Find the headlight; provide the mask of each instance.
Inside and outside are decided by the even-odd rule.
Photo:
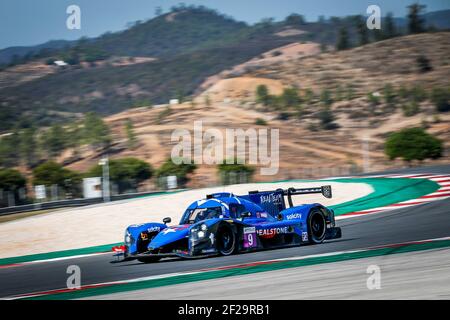
[[[126,244],[130,244],[131,242],[131,236],[129,232],[127,231],[126,230],[125,237],[125,242]]]
[[[203,231],[199,231],[197,234],[199,238],[203,238],[205,236],[205,232]]]
[[[206,231],[207,229],[207,225],[206,224],[202,224],[200,228],[201,228],[202,231]]]

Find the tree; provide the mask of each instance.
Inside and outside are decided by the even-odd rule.
[[[64,168],[62,165],[52,161],[48,161],[34,168],[33,173],[33,185],[47,185],[45,186],[57,185],[62,187],[66,186],[67,180],[72,180],[73,183],[77,183],[81,182],[81,175],[74,171]]]
[[[404,161],[410,162],[414,160],[422,161],[426,159],[436,159],[441,157],[443,149],[442,145],[442,141],[431,135],[425,132],[425,130],[421,128],[407,128],[391,134],[386,141],[385,146],[385,152],[389,159],[403,158]]]
[[[106,124],[99,116],[92,112],[86,114],[84,121],[84,137],[87,143],[96,148],[101,148],[106,149],[110,146],[111,142],[110,131]]]
[[[205,105],[209,107],[210,105],[211,107],[211,101],[209,95],[207,95],[209,94],[205,95],[204,100]]]
[[[238,163],[237,159],[235,159],[232,164],[223,163],[218,166],[218,171],[220,175],[221,180],[223,184],[238,183],[247,183],[251,180],[253,175],[255,171],[254,167],[247,165]]]
[[[359,15],[355,17],[355,22],[356,28],[358,32],[359,36],[359,44],[362,45],[369,43],[368,28],[367,28],[365,19],[360,15]]]
[[[421,5],[417,3],[411,4],[413,5],[408,6],[409,10],[408,17],[408,25],[409,33],[412,34],[420,33],[425,31],[424,23],[424,19],[421,16],[426,7],[425,5]]]
[[[311,89],[307,88],[309,89],[306,89],[304,94],[303,99],[307,104],[311,104],[313,102],[314,98],[314,93]]]
[[[49,158],[53,158],[59,155],[63,151],[66,146],[66,135],[65,131],[63,127],[55,123],[50,129],[43,133],[42,138],[42,144],[46,151]]]
[[[281,104],[285,107],[287,108],[292,107],[296,108],[300,105],[301,101],[300,97],[299,97],[297,89],[293,88],[285,88],[281,96]]]
[[[397,35],[397,33],[395,23],[393,18],[393,14],[390,12],[386,15],[385,20],[385,27],[384,38],[389,38],[396,37]]]
[[[337,51],[338,50],[345,50],[350,48],[349,38],[348,33],[345,27],[341,27],[338,38],[336,46]]]
[[[286,17],[285,22],[286,25],[293,26],[297,26],[305,24],[305,20],[303,16],[299,14],[293,13]]]
[[[113,159],[109,161],[109,167],[110,181],[116,183],[120,193],[124,192],[130,189],[136,189],[139,184],[153,176],[153,169],[151,165],[144,161],[139,159],[130,157],[131,158]],[[102,177],[102,166],[98,165],[94,165],[87,173],[86,176],[91,177]]]
[[[332,112],[329,107],[324,107],[319,113],[318,111],[317,117],[320,121],[320,122],[322,129],[327,130],[331,130],[335,129],[339,127],[339,125],[334,122],[335,118]]]
[[[332,105],[333,101],[330,91],[326,89],[324,89],[321,94],[320,99],[321,103],[322,101],[323,106],[328,108]]]
[[[391,107],[392,106],[394,105],[395,100],[396,96],[393,88],[391,84],[386,84],[383,88],[383,97],[386,104]]]
[[[0,139],[0,167],[13,167],[18,165],[17,160],[20,159],[20,154],[18,146],[20,143],[20,137],[18,132],[14,131],[13,133],[4,137]]]
[[[430,60],[425,56],[424,55],[420,55],[416,60],[417,63],[420,71],[421,73],[425,73],[430,71],[434,68],[432,68]]]
[[[18,170],[7,168],[9,169],[0,169],[0,190],[7,191],[15,191],[21,188],[25,188],[26,186],[26,179]]]
[[[131,149],[133,149],[135,148],[137,143],[137,139],[135,134],[134,131],[133,122],[129,119],[127,119],[125,126],[125,131],[126,131],[128,147]]]
[[[267,86],[265,85],[258,85],[256,91],[256,98],[257,102],[262,104],[266,106],[269,104],[270,98],[269,92]]]
[[[70,197],[74,197],[81,196],[81,187],[82,175],[78,172],[70,170],[65,168],[61,165],[57,163],[52,161],[48,161],[36,167],[33,171],[33,185],[44,185],[48,187],[56,185],[67,194],[69,193]]]
[[[163,14],[163,10],[161,6],[157,6],[156,8],[155,6],[155,16],[159,16]]]
[[[26,192],[26,179],[18,170],[12,169],[0,169],[0,193],[1,196],[0,201],[0,206],[7,206],[12,204],[9,201],[11,195],[14,199],[14,204],[21,204],[23,199],[19,198],[19,190],[21,189]],[[1,194],[1,193],[6,192],[6,194]]]
[[[31,167],[37,163],[38,157],[36,152],[36,148],[37,142],[35,137],[36,131],[34,128],[27,128],[22,131],[20,135],[20,150],[21,158],[28,167]]]
[[[74,155],[78,155],[79,151],[78,147],[82,144],[83,138],[83,129],[79,122],[74,122],[69,125],[67,130],[66,131],[66,147],[75,149],[74,150]]]
[[[170,157],[160,166],[156,172],[156,176],[159,178],[163,178],[169,176],[177,176],[177,181],[179,185],[184,186],[188,181],[188,174],[193,172],[198,167],[194,164],[188,163],[175,164]]]
[[[442,88],[434,88],[431,95],[431,99],[435,105],[436,111],[441,112],[446,112],[450,111],[450,91],[446,90]]]

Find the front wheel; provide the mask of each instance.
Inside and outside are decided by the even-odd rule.
[[[308,219],[308,228],[309,242],[312,244],[318,244],[323,242],[325,238],[326,232],[326,222],[325,217],[322,211],[317,208],[311,209]]]
[[[220,227],[217,233],[216,240],[217,238],[217,247],[218,251],[221,255],[226,256],[230,255],[235,251],[236,245],[236,238],[235,234],[232,229],[232,228],[227,225],[222,225],[224,226]]]
[[[151,263],[159,261],[162,258],[158,257],[142,257],[144,258],[140,258],[136,259],[140,262],[145,263]]]

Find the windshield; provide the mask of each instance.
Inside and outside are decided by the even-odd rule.
[[[183,216],[182,220],[181,220],[180,224],[193,224],[203,220],[222,217],[221,216],[223,215],[221,207],[213,207],[209,208],[204,208],[188,209]]]

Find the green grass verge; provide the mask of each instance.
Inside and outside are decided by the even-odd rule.
[[[330,206],[334,210],[336,215],[337,215],[380,207],[412,199],[415,199],[430,193],[434,192],[440,188],[439,184],[433,181],[425,179],[391,178],[358,178],[354,179],[338,179],[332,181],[347,183],[365,183],[371,185],[374,190],[371,194],[354,200],[336,205]]]

